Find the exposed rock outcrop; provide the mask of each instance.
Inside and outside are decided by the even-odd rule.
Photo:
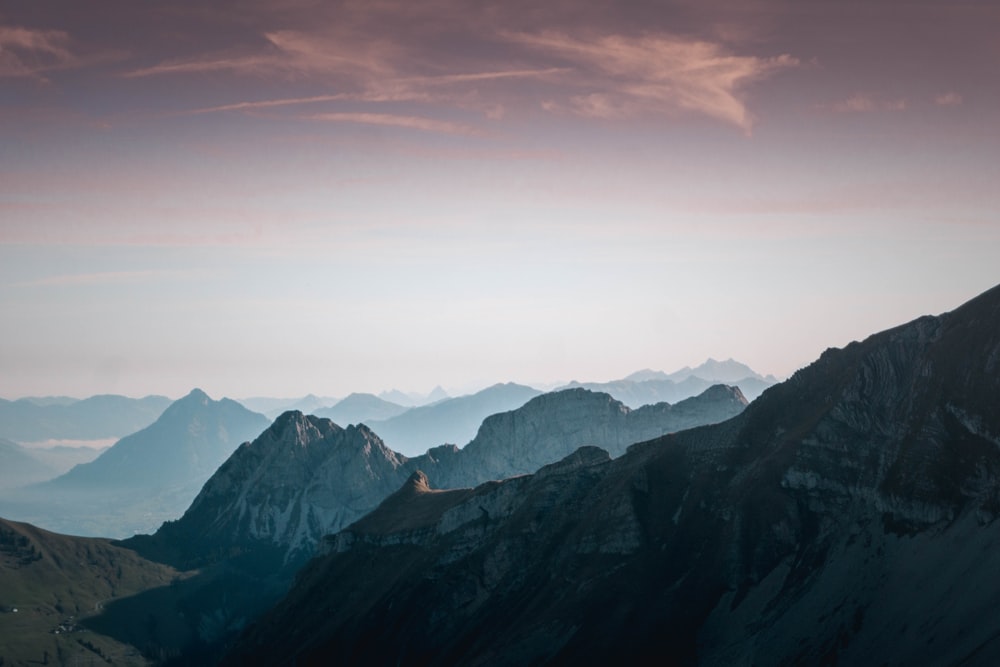
[[[293,565],[311,556],[318,539],[333,527],[347,524],[373,508],[378,502],[398,488],[405,459],[386,447],[378,437],[363,425],[344,429],[329,420],[294,411],[284,413],[254,441],[243,444],[208,481],[185,514],[178,521],[165,523],[154,536],[140,536],[128,542],[131,547],[185,567],[199,566],[233,553],[259,548],[282,553],[282,563]]]
[[[309,558],[324,535],[336,532],[378,506],[416,470],[424,471],[435,488],[471,487],[484,481],[531,473],[585,445],[596,445],[617,456],[633,443],[699,424],[726,419],[742,411],[747,403],[738,389],[720,386],[675,405],[659,404],[632,411],[608,395],[577,389],[537,396],[521,408],[487,418],[475,439],[462,449],[452,446],[437,447],[412,460],[391,450],[365,425],[341,428],[329,420],[296,412],[285,413],[255,441],[242,445],[205,485],[186,513],[177,521],[165,523],[155,536],[138,536],[127,543],[141,552],[183,568],[197,566],[251,550],[262,550],[291,570]]]

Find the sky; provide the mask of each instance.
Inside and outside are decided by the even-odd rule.
[[[646,368],[670,370],[733,357],[763,374],[789,375],[823,352],[919,316],[950,310],[1000,281],[1000,4],[984,1],[716,0],[526,2],[242,0],[238,2],[14,1],[0,6],[0,396],[123,394],[180,396],[198,386],[214,397],[330,395],[389,389],[469,391],[498,382],[606,381]]]

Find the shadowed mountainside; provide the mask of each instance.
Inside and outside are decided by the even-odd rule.
[[[32,664],[89,664],[93,659],[103,663],[108,657],[116,664],[147,664],[133,647],[107,636],[84,632],[83,624],[100,612],[106,602],[125,598],[141,591],[167,585],[181,575],[171,568],[144,560],[132,551],[114,546],[104,539],[70,537],[49,532],[27,524],[0,519],[0,657],[5,665]]]
[[[225,664],[237,664],[248,655],[271,664],[386,663],[454,664],[601,663],[704,665],[854,664],[863,665],[949,664],[992,665],[1000,661],[1000,587],[990,555],[1000,544],[1000,286],[947,314],[918,320],[824,354],[816,362],[768,391],[735,419],[637,444],[618,460],[590,447],[534,474],[435,496],[418,474],[374,512],[328,540],[329,554],[310,563],[287,598],[246,633]]]

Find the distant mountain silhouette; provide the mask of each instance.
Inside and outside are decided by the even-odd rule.
[[[441,386],[436,386],[429,394],[423,395],[416,393],[408,393],[395,389],[379,393],[378,397],[391,402],[408,407],[417,407],[437,402],[451,397]]]
[[[249,657],[266,664],[539,664],[773,665],[777,664],[1000,665],[1000,584],[992,555],[1000,538],[1000,286],[949,313],[912,322],[823,354],[817,361],[769,390],[734,419],[637,444],[613,461],[598,448],[586,447],[536,473],[449,493],[434,492],[432,476],[414,475],[376,510],[327,541],[329,554],[304,568],[288,597],[244,635],[224,664],[240,664]]]
[[[533,472],[568,455],[581,446],[596,444],[615,458],[624,453],[629,445],[692,427],[723,421],[742,412],[748,403],[738,389],[717,384],[696,397],[689,398],[676,404],[660,403],[632,410],[607,394],[576,388],[539,395],[518,409],[493,415],[484,420],[474,439],[461,449],[454,446],[439,446],[410,461],[408,470],[419,469],[427,474],[437,488],[456,488]]]
[[[674,403],[699,394],[715,384],[725,384],[739,387],[748,400],[752,401],[778,381],[772,376],[763,377],[747,366],[732,359],[721,362],[709,359],[704,363],[695,368],[686,367],[670,374],[647,369],[635,372],[620,380],[601,383],[593,382],[572,382],[564,387],[579,387],[607,393],[633,408],[660,402]]]
[[[710,358],[695,368],[685,367],[667,375],[666,378],[678,383],[690,377],[696,377],[715,382],[731,383],[747,378],[754,378],[760,380],[766,379],[748,366],[731,358],[721,361]]]
[[[539,396],[518,409],[486,418],[476,437],[463,450],[453,445],[435,447],[420,457],[409,458],[390,449],[375,433],[363,425],[344,429],[325,418],[294,412],[285,413],[255,440],[240,447],[208,481],[182,518],[163,524],[154,536],[138,536],[125,543],[151,558],[161,559],[182,568],[199,567],[218,560],[220,554],[258,552],[261,558],[282,566],[296,566],[312,555],[318,540],[370,512],[417,468],[422,469],[441,486],[469,486],[484,480],[531,472],[584,444],[596,443],[620,454],[628,444],[683,428],[725,419],[741,412],[747,403],[737,389],[718,387],[676,406],[656,405],[633,411],[608,396],[578,389]]]
[[[35,483],[52,479],[64,473],[78,464],[90,462],[101,453],[101,449],[82,446],[78,447],[60,446],[28,448],[8,440],[0,438],[0,491],[19,488]]]
[[[51,468],[55,472],[45,479],[53,479],[69,471],[77,465],[89,463],[94,460],[110,447],[103,447],[57,445],[51,446],[30,447],[27,451],[35,458]]]
[[[309,394],[303,397],[295,398],[249,397],[235,400],[249,410],[260,413],[272,420],[284,412],[290,410],[297,410],[307,413],[311,413],[336,403],[340,399]]]
[[[11,441],[0,438],[0,489],[14,488],[55,477],[58,473],[55,467],[44,462],[33,456],[30,450]]]
[[[494,385],[470,395],[443,399],[431,404],[413,408],[387,419],[376,419],[362,420],[396,451],[411,456],[416,456],[432,447],[443,444],[464,444],[473,438],[484,419],[490,415],[515,409],[542,392],[527,386],[510,383]]]
[[[315,410],[310,413],[317,416],[327,418],[336,423],[345,425],[367,423],[371,421],[392,418],[405,412],[411,408],[382,399],[370,393],[352,393],[334,405],[329,407]]]
[[[0,399],[0,436],[18,442],[38,442],[48,440],[95,440],[119,437],[136,431],[154,422],[172,401],[164,396],[149,396],[137,399],[114,395],[100,395],[81,400],[69,399],[65,397],[28,398],[11,401]]]
[[[123,537],[143,528],[149,530],[166,518],[179,517],[204,483],[240,443],[255,436],[268,425],[267,419],[228,399],[214,401],[197,389],[169,406],[153,424],[120,440],[90,463],[79,465],[58,478],[20,490],[13,498],[8,494],[6,505],[12,504],[19,516],[64,532]]]

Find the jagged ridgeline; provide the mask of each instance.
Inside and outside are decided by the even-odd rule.
[[[341,427],[329,420],[295,411],[284,413],[256,439],[239,447],[208,481],[185,514],[177,521],[165,523],[155,535],[135,537],[125,543],[146,555],[182,567],[198,567],[237,555],[254,554],[263,570],[281,568],[293,570],[311,556],[322,536],[337,531],[372,510],[418,469],[423,470],[437,488],[472,487],[484,481],[528,473],[561,458],[583,445],[597,445],[618,456],[631,444],[696,425],[721,421],[741,412],[747,403],[738,389],[719,385],[693,398],[671,405],[663,403],[632,410],[607,395],[576,388],[536,397],[518,409],[488,417],[473,440],[462,449],[452,445],[436,447],[419,457],[409,458],[390,449],[365,425]]]
[[[635,445],[617,459],[589,447],[537,472],[460,491],[434,491],[434,473],[409,477],[377,510],[329,539],[327,555],[310,563],[286,598],[242,636],[223,664],[296,664],[550,664],[765,665],[812,664],[888,665],[1000,665],[1000,582],[993,557],[1000,545],[1000,297],[1000,286],[945,315],[924,318],[825,354],[724,423],[687,430]]]

